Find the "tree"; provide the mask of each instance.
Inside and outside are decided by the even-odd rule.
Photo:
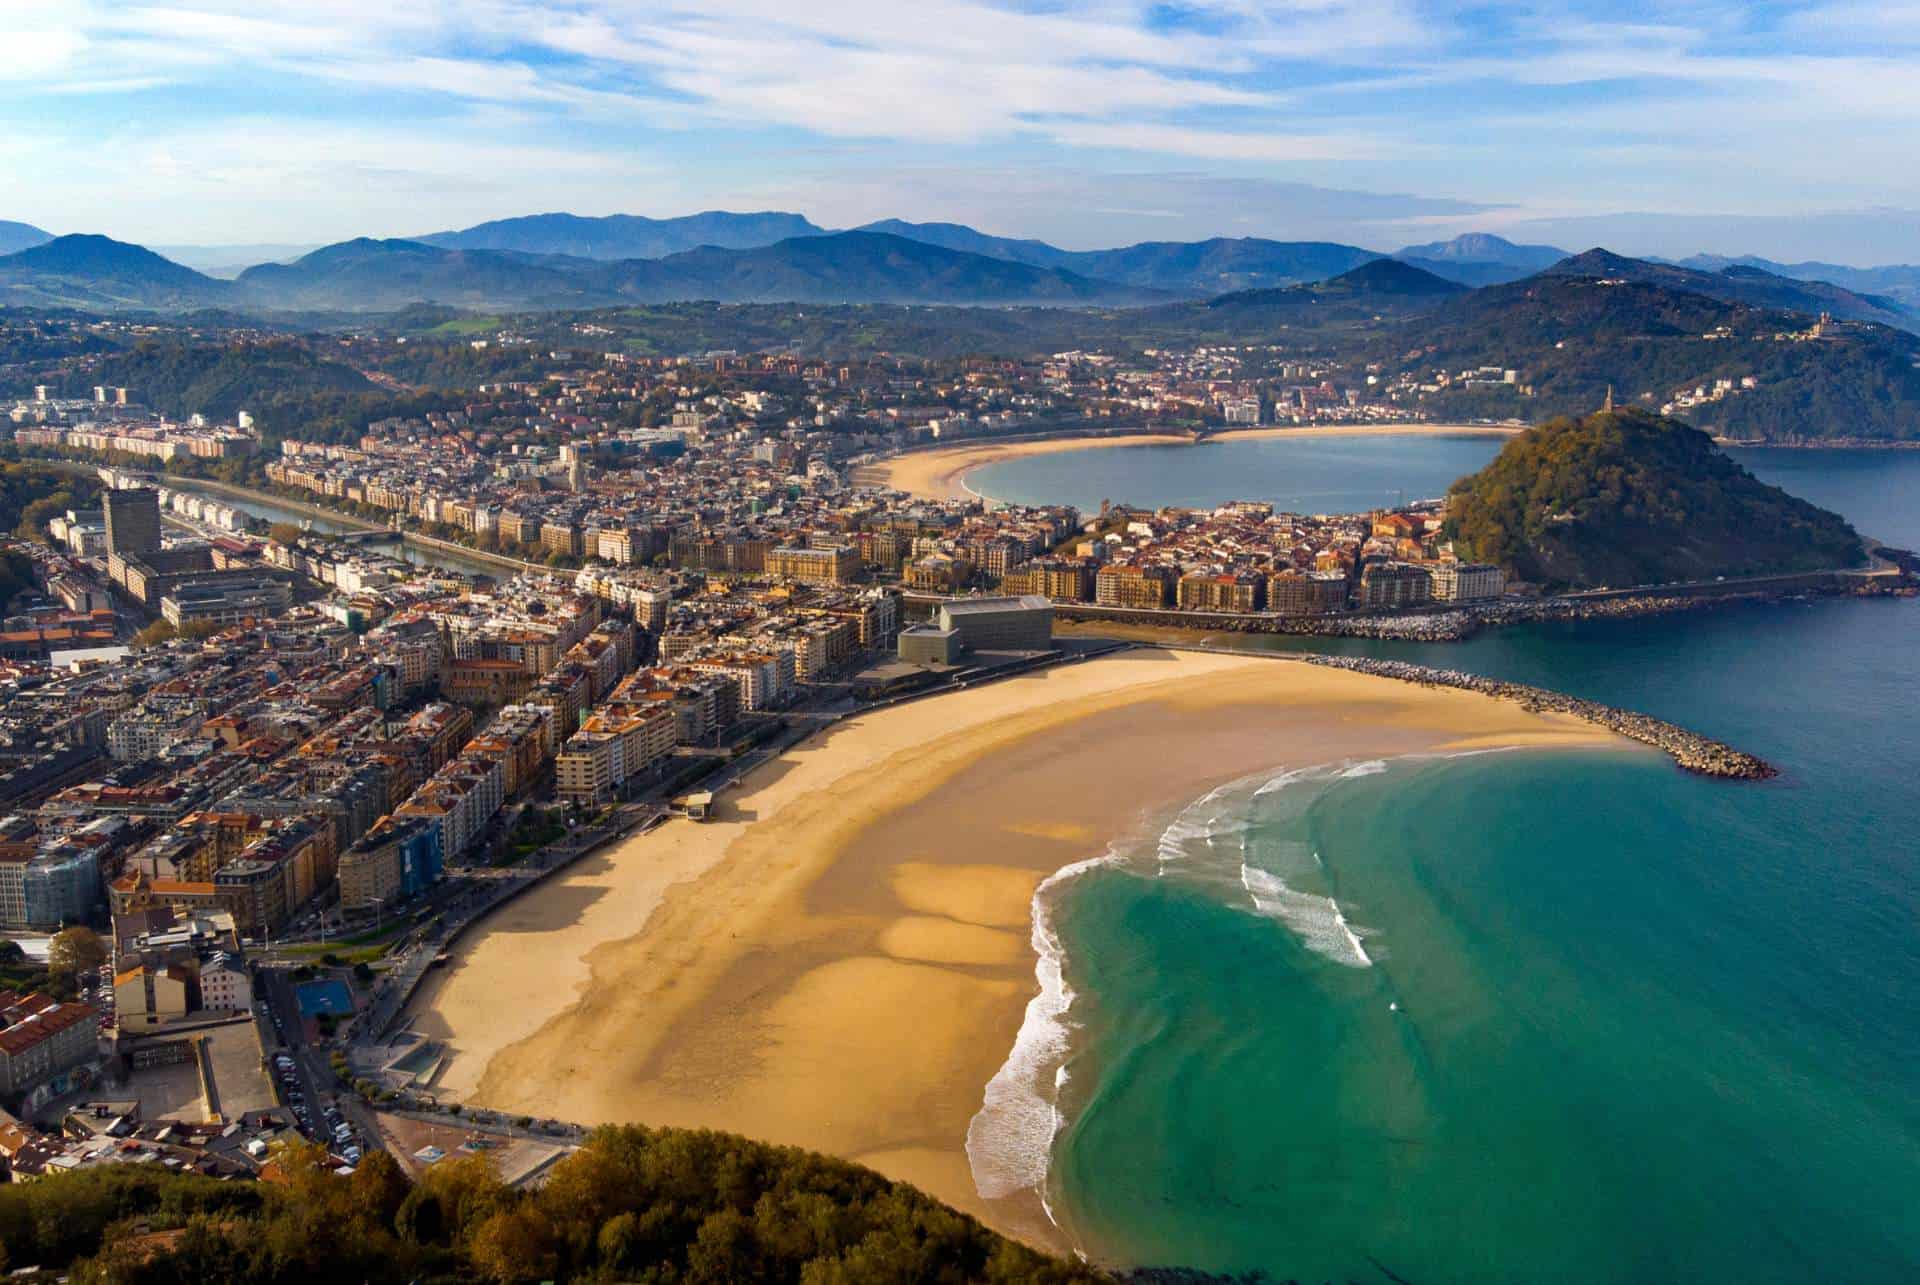
[[[74,925],[56,933],[49,944],[48,963],[50,974],[72,982],[79,974],[99,968],[107,960],[107,950],[99,935],[84,926]]]
[[[411,1190],[407,1177],[391,1154],[383,1148],[374,1148],[366,1155],[349,1178],[350,1200],[354,1215],[371,1226],[384,1227],[393,1225]]]
[[[134,647],[141,648],[162,644],[175,638],[178,632],[172,623],[163,619],[147,626],[138,632],[134,639]]]
[[[472,1232],[468,1252],[474,1268],[492,1279],[503,1282],[546,1279],[554,1276],[558,1263],[555,1229],[538,1207],[523,1204],[519,1207],[494,1213]]]
[[[269,529],[270,539],[284,546],[290,546],[298,542],[304,533],[297,523],[286,521],[274,522]]]

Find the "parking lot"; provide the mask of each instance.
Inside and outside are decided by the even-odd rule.
[[[331,1154],[348,1165],[359,1163],[367,1143],[367,1132],[359,1118],[360,1108],[346,1098],[336,1098],[334,1077],[322,1053],[307,1042],[308,1019],[303,1015],[293,981],[283,969],[263,969],[257,989],[261,1033],[269,1049],[268,1061],[274,1087],[281,1101],[292,1111],[301,1133],[326,1146]]]

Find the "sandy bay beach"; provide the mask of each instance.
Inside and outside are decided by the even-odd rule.
[[[1511,436],[1520,429],[1487,425],[1395,424],[1387,425],[1351,425],[1241,429],[1217,433],[1200,442],[1178,434],[1149,433],[1121,436],[1062,437],[1012,442],[978,442],[905,453],[860,469],[857,481],[866,485],[885,486],[930,499],[970,498],[973,494],[964,483],[967,474],[981,467],[1011,459],[1080,450],[1149,446],[1190,446],[1203,449],[1209,442],[1295,438],[1456,435]]]
[[[415,1027],[445,1041],[452,1055],[442,1089],[477,1105],[564,1119],[717,1127],[845,1156],[917,1185],[1011,1233],[1049,1243],[1049,1224],[1030,1195],[988,1202],[977,1194],[964,1143],[986,1086],[1008,1057],[1037,988],[1030,911],[1038,883],[1220,783],[1253,771],[1450,748],[1619,745],[1588,725],[1482,697],[1278,660],[1144,648],[850,718],[752,773],[709,823],[675,822],[599,855],[512,903],[464,941],[444,974],[415,1002]]]

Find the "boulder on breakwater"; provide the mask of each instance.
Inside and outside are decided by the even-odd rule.
[[[1410,682],[1424,686],[1457,688],[1512,701],[1531,711],[1568,714],[1628,738],[1663,750],[1682,769],[1703,775],[1736,780],[1764,780],[1777,775],[1777,769],[1760,758],[1703,735],[1650,716],[1540,688],[1472,674],[1397,661],[1335,656],[1302,656],[1303,662]]]

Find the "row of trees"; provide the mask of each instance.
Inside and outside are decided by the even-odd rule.
[[[905,1186],[843,1161],[718,1133],[628,1126],[598,1130],[534,1192],[509,1189],[482,1155],[448,1157],[411,1183],[388,1154],[375,1150],[348,1177],[334,1174],[322,1147],[302,1142],[280,1150],[261,1184],[224,1183],[131,1165],[93,1169],[0,1189],[0,1238],[17,1264],[70,1267],[75,1282],[110,1283],[475,1280],[807,1281],[1068,1282],[1101,1280],[1097,1272],[1042,1256]]]

